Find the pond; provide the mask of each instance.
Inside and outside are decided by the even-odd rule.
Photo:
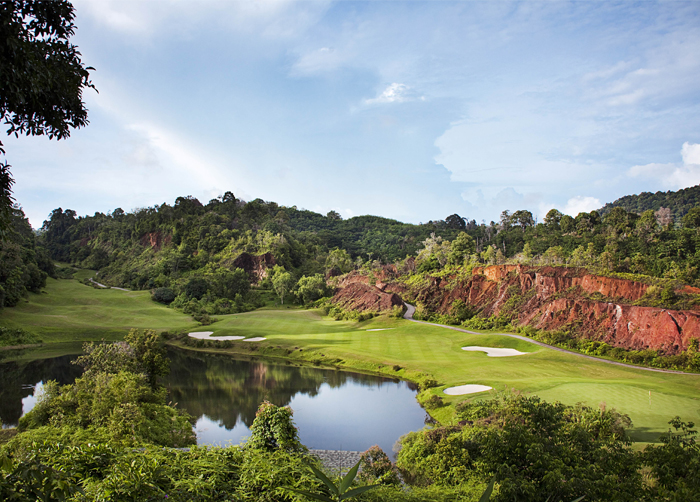
[[[410,383],[371,375],[258,361],[243,361],[220,355],[172,350],[168,353],[171,360],[171,371],[164,383],[169,390],[171,400],[197,418],[196,429],[199,444],[237,444],[247,437],[259,403],[266,399],[279,406],[291,406],[303,445],[313,449],[337,449],[363,451],[376,443],[390,455],[394,443],[402,434],[423,428],[426,413],[415,400],[416,388]],[[69,362],[77,356],[65,356],[26,363],[0,363],[0,416],[4,427],[16,425],[20,417],[33,406],[42,382],[52,379],[67,384],[80,374],[80,369]]]

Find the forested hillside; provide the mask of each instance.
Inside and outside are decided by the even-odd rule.
[[[622,197],[611,203],[607,203],[599,211],[602,215],[606,214],[616,207],[622,208],[629,212],[640,214],[648,210],[658,211],[664,208],[668,209],[672,217],[678,222],[691,209],[700,203],[700,185],[672,192],[674,191],[663,192],[659,191],[655,193],[643,192],[637,195],[630,195]]]
[[[282,301],[287,293],[296,292],[299,301],[311,301],[328,294],[324,277],[401,261],[413,256],[413,272],[434,272],[450,266],[513,262],[586,267],[598,273],[628,273],[675,280],[690,284],[700,284],[700,236],[700,207],[683,207],[684,217],[675,219],[668,211],[648,209],[640,214],[616,206],[603,215],[595,211],[572,217],[552,209],[539,224],[528,210],[503,211],[499,221],[478,224],[454,213],[443,220],[414,225],[374,216],[361,216],[344,220],[336,213],[320,214],[257,199],[246,203],[229,192],[204,204],[192,197],[178,197],[173,205],[163,204],[127,212],[119,208],[110,213],[79,217],[74,210],[54,209],[35,238],[22,214],[17,212],[14,236],[3,244],[4,259],[0,284],[6,292],[4,305],[12,305],[27,291],[41,288],[43,274],[54,274],[49,259],[98,270],[97,281],[111,286],[153,290],[154,298],[194,314],[205,311],[209,314],[236,312],[256,307],[260,301],[250,286],[257,284],[276,290]],[[668,194],[663,204],[675,199],[691,205],[695,188]],[[21,287],[12,277],[23,277]]]
[[[181,308],[188,313],[197,314],[205,310],[207,314],[239,312],[259,306],[260,298],[249,286],[261,282],[270,287],[275,274],[275,289],[283,296],[295,286],[300,299],[311,301],[327,293],[323,273],[342,273],[370,261],[388,262],[415,254],[432,232],[451,240],[467,224],[455,214],[451,221],[414,225],[374,216],[365,216],[344,220],[335,212],[323,215],[258,199],[246,203],[228,193],[205,204],[192,197],[179,197],[172,206],[167,204],[140,209],[127,213],[118,208],[110,213],[81,217],[71,210],[55,209],[41,229],[41,238],[52,259],[98,270],[97,279],[104,284],[135,289],[152,289],[155,299]]]

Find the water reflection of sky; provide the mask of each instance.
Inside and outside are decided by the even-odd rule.
[[[377,443],[389,455],[397,439],[405,433],[422,428],[426,412],[416,403],[414,393],[405,382],[384,382],[372,385],[350,379],[345,385],[334,388],[325,383],[320,386],[315,396],[297,392],[289,403],[294,412],[294,421],[299,430],[301,442],[311,449],[338,449],[362,451]],[[196,428],[199,444],[213,444],[217,445],[238,444],[251,434],[249,430],[239,419],[233,429],[227,430],[222,424],[211,419],[204,414],[197,420]]]
[[[22,399],[22,416],[30,411],[31,411],[36,404],[38,398],[43,390],[43,380],[33,386],[29,385],[24,388],[33,388],[33,393],[30,395]]]
[[[250,436],[250,432],[248,428],[242,421],[238,421],[234,429],[228,430],[219,422],[214,421],[205,415],[203,415],[196,421],[195,429],[197,436],[198,444],[221,446],[235,445],[240,443]]]
[[[32,389],[32,394],[29,395],[21,399],[22,415],[26,414],[33,409],[36,404],[37,400],[41,393],[43,389],[43,383],[41,381],[34,385],[23,385],[22,388],[27,390]],[[18,425],[15,423],[6,423],[5,424],[3,420],[2,427],[3,429],[8,428],[15,427]]]
[[[175,351],[168,353],[171,358],[171,373],[166,382],[174,401],[198,418],[195,426],[199,444],[221,445],[238,444],[251,435],[246,423],[252,423],[257,407],[262,400],[268,399],[279,405],[290,404],[302,443],[312,449],[339,449],[363,451],[376,443],[389,454],[395,442],[402,434],[423,428],[425,412],[416,402],[415,393],[406,382],[375,376],[323,369],[237,360],[225,357]],[[43,382],[53,379],[66,383],[71,383],[80,370],[70,363],[70,356],[33,362],[21,367],[0,365],[1,396],[0,413],[4,427],[16,425],[19,417],[34,408],[43,388]]]

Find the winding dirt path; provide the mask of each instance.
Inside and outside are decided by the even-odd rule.
[[[584,358],[609,364],[628,368],[655,372],[676,374],[700,376],[700,373],[695,373],[639,366],[605,359],[576,352],[543,343],[524,336],[507,333],[488,333],[493,335],[505,336],[521,340],[550,349]],[[416,307],[404,302],[407,310],[403,317],[408,320],[413,322],[449,329],[456,331],[474,335],[484,335],[486,334],[471,331],[461,328],[412,319],[416,309]]]

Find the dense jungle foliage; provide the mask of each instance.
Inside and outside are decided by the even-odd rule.
[[[48,276],[56,277],[56,270],[47,250],[37,244],[37,238],[23,212],[19,207],[14,207],[10,219],[10,225],[3,239],[0,239],[0,308],[4,306],[11,307],[15,305],[30,292],[37,293],[44,287]]]

